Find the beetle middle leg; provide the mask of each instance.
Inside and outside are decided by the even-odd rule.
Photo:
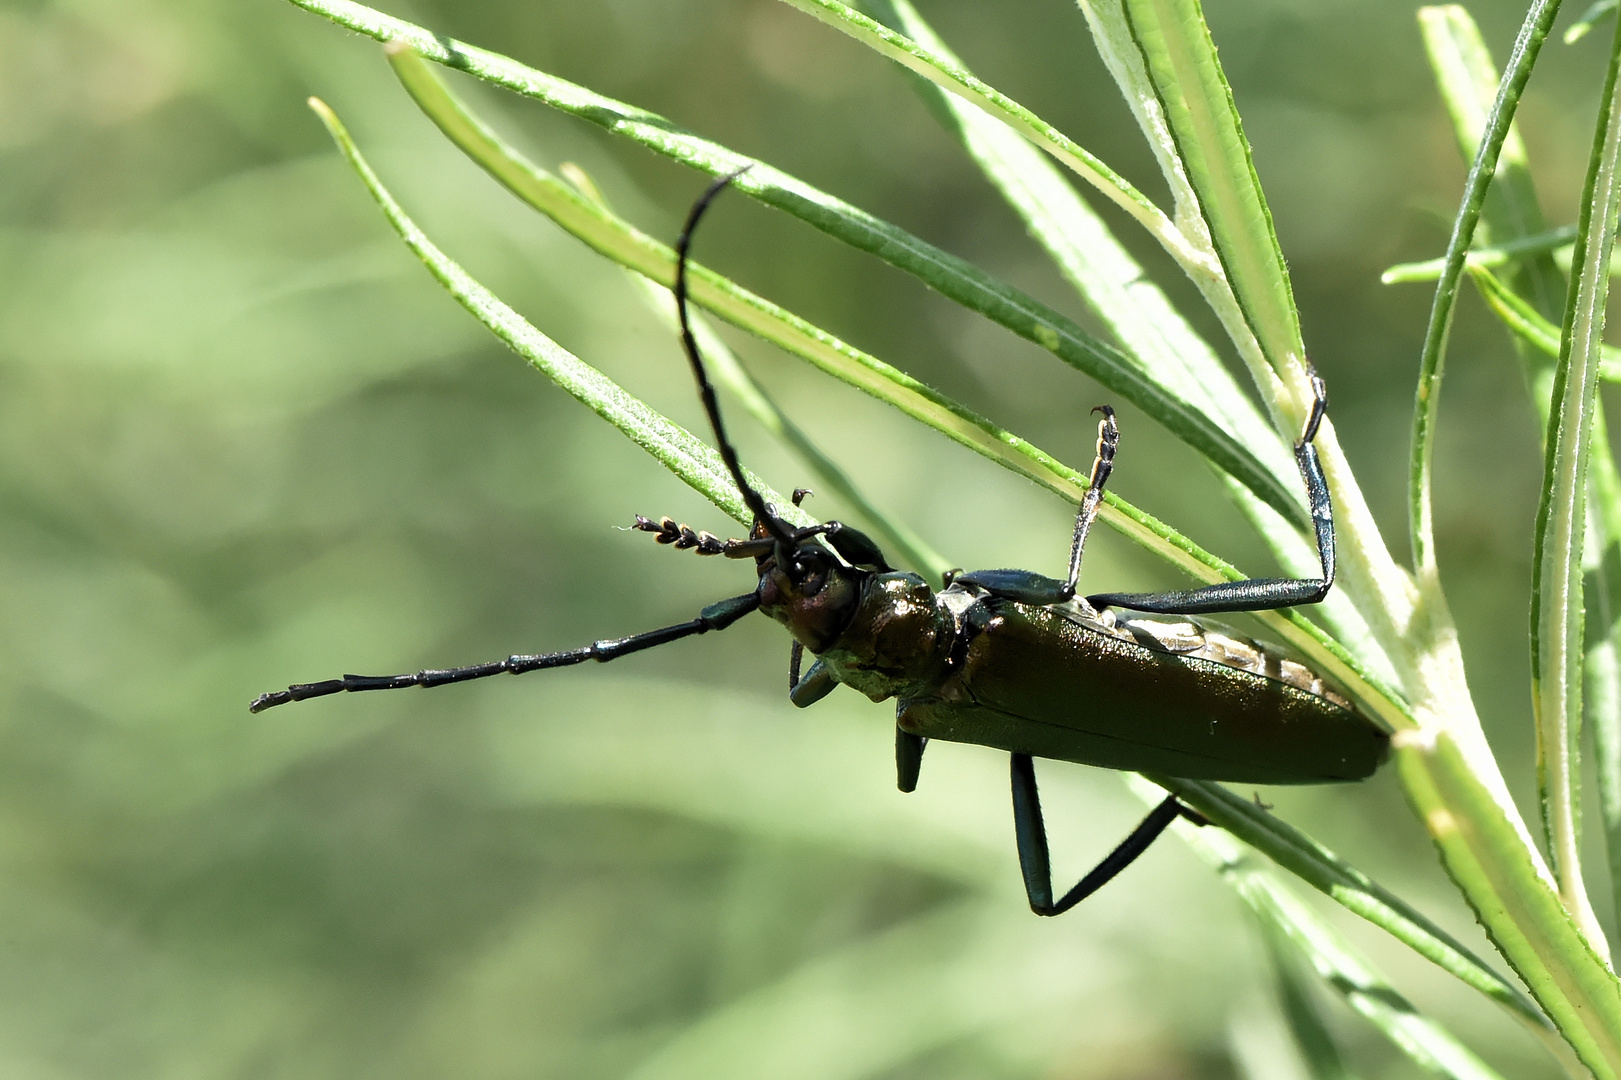
[[[1137,859],[1170,824],[1180,816],[1201,825],[1208,823],[1204,817],[1183,806],[1174,795],[1169,795],[1106,857],[1055,902],[1053,898],[1049,851],[1032,759],[1029,754],[1013,753],[1011,757],[1012,793],[1017,849],[1027,895],[1032,911],[1041,916],[1054,916],[1064,913],[1105,885]]]
[[[1219,583],[1189,590],[1142,594],[1097,594],[1086,598],[1095,608],[1116,607],[1156,614],[1191,615],[1270,610],[1321,602],[1332,587],[1335,576],[1335,539],[1329,490],[1313,443],[1327,407],[1326,388],[1319,374],[1308,366],[1308,374],[1314,394],[1311,410],[1294,453],[1305,487],[1323,576],[1315,579],[1251,579]]]

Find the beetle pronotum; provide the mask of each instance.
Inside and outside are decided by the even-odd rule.
[[[514,656],[473,666],[379,677],[351,675],[262,694],[251,711],[333,693],[429,686],[615,659],[690,636],[725,629],[756,609],[783,624],[794,638],[789,697],[797,707],[810,706],[842,683],[877,701],[896,698],[896,761],[900,790],[914,790],[928,739],[972,743],[1010,751],[1016,841],[1029,903],[1038,915],[1056,915],[1072,907],[1124,869],[1179,816],[1203,819],[1168,795],[1103,862],[1055,901],[1033,762],[1035,757],[1200,779],[1275,784],[1357,781],[1371,774],[1387,755],[1388,736],[1312,670],[1277,649],[1192,617],[1319,603],[1332,587],[1335,571],[1334,533],[1328,489],[1312,443],[1327,405],[1323,383],[1313,370],[1314,401],[1295,452],[1316,534],[1320,579],[1251,579],[1165,593],[1077,595],[1081,556],[1118,448],[1118,430],[1112,410],[1100,406],[1099,446],[1074,527],[1067,579],[1008,569],[956,574],[938,593],[915,573],[892,570],[871,538],[834,520],[799,529],[781,518],[745,478],[688,322],[686,256],[695,226],[735,173],[713,182],[692,207],[678,241],[674,289],[684,346],[722,459],[755,519],[747,539],[721,540],[666,519],[636,521],[661,543],[756,562],[757,584],[751,592],[714,603],[688,622],[556,653]],[[1117,616],[1114,609],[1187,618],[1177,622]],[[800,679],[800,649],[817,658]]]

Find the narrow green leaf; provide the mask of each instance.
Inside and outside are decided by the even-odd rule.
[[[1265,925],[1288,942],[1327,985],[1417,1063],[1441,1075],[1467,1080],[1497,1080],[1497,1075],[1440,1025],[1419,1013],[1357,949],[1232,836],[1211,828],[1198,828],[1182,821],[1173,827],[1203,860],[1212,865]],[[1496,996],[1534,1027],[1547,1030],[1539,1012],[1498,978],[1502,992]],[[1158,801],[1152,787],[1127,779],[1146,803]],[[1244,802],[1214,784],[1208,787],[1221,794],[1221,802]],[[1484,972],[1489,971],[1477,960],[1467,957]],[[1249,835],[1239,837],[1254,846]],[[1203,805],[1194,804],[1204,814]]]
[[[1496,268],[1525,255],[1548,253],[1553,254],[1562,249],[1568,249],[1574,240],[1576,227],[1571,225],[1495,243],[1472,248],[1466,258],[1466,268]],[[1437,280],[1445,270],[1446,262],[1444,258],[1392,265],[1381,274],[1383,284],[1433,280]],[[1612,274],[1618,269],[1612,264]]]
[[[1617,94],[1617,74],[1621,67],[1621,31],[1618,27],[1595,136],[1575,243],[1574,267],[1549,418],[1542,499],[1538,509],[1534,561],[1532,636],[1532,690],[1538,728],[1538,771],[1554,869],[1564,901],[1596,948],[1604,949],[1602,933],[1587,896],[1580,865],[1579,748],[1585,631],[1583,620],[1583,544],[1587,521],[1586,482],[1609,278],[1608,266],[1616,235],[1616,213],[1621,204],[1621,94]]]
[[[879,23],[837,0],[783,0],[790,5],[843,32],[1003,122],[1068,166],[1145,226],[1175,257],[1186,251],[1186,241],[1164,213],[1131,184],[1090,153],[1024,107],[973,76],[953,56]]]
[[[1617,7],[1617,0],[1595,0],[1567,30],[1564,36],[1565,44],[1573,44],[1590,32],[1596,22],[1615,11]]]
[[[781,348],[985,456],[1076,501],[1084,489],[1084,477],[1055,458],[944,395],[747,290],[698,263],[689,263],[689,290],[693,303]],[[399,78],[421,108],[460,149],[521,199],[608,258],[666,287],[674,283],[674,252],[524,158],[456,100],[413,49],[392,45],[386,52]],[[1137,529],[1139,541],[1148,535]]]
[[[1045,154],[1001,120],[921,76],[915,80],[918,91],[1024,221],[1032,237],[1045,248],[1061,272],[1125,348],[1126,353],[1166,387],[1219,420],[1227,432],[1256,446],[1267,468],[1284,484],[1295,484],[1298,478],[1292,456],[1271,428],[1211,348],[1188,324]],[[863,5],[881,21],[904,33],[916,47],[967,78],[973,78],[908,0],[867,0]]]
[[[1431,485],[1433,439],[1445,350],[1458,285],[1490,185],[1522,92],[1559,6],[1559,0],[1534,0],[1527,14],[1478,141],[1478,147],[1466,181],[1464,195],[1449,238],[1444,271],[1439,279],[1425,336],[1415,406],[1409,470],[1410,537],[1421,582],[1431,589],[1435,587]]]
[[[733,187],[918,277],[933,289],[1049,351],[1135,405],[1246,484],[1287,517],[1297,513],[1293,493],[1277,486],[1248,450],[1195,407],[1164,392],[1115,349],[1091,337],[1073,321],[957,257],[770,166],[695,135],[650,112],[626,105],[520,64],[506,57],[449,39],[349,0],[290,0],[301,7],[384,42],[399,41],[431,60],[466,72],[592,122],[680,162],[716,176],[752,165]]]
[[[406,245],[455,299],[506,344],[554,382],[605,419],[732,518],[747,526],[753,518],[718,454],[704,442],[667,419],[552,341],[482,286],[432,244],[381,184],[333,111],[318,99],[310,98],[311,105]],[[784,517],[802,526],[813,520],[751,474],[749,480]]]
[[[1314,995],[1301,952],[1292,942],[1281,913],[1261,911],[1253,907],[1274,973],[1274,983],[1279,1006],[1311,1080],[1356,1080],[1341,1054]]]
[[[1448,5],[1419,9],[1418,18],[1430,63],[1451,118],[1462,156],[1467,161],[1476,156],[1500,77],[1474,21],[1462,6]],[[1546,228],[1531,175],[1526,150],[1516,124],[1510,124],[1499,154],[1492,183],[1487,189],[1476,237],[1484,247],[1504,241],[1512,242],[1543,234]],[[1532,247],[1519,253],[1507,275],[1509,284],[1525,294],[1537,309],[1555,318],[1563,306],[1565,281],[1547,253]]]
[[[1394,936],[1415,951],[1534,1026],[1547,1026],[1541,1012],[1520,990],[1408,904],[1381,887],[1325,847],[1267,811],[1215,783],[1154,776],[1150,779],[1234,836],[1270,857],[1274,862],[1360,916]]]
[[[802,430],[752,377],[725,342],[703,316],[693,313],[689,320],[717,386],[729,392],[757,422],[791,450],[810,468],[819,485],[854,509],[881,542],[881,546],[927,578],[939,584],[956,564],[938,553],[906,525],[879,508],[860,489],[853,479]],[[637,277],[645,297],[672,331],[679,327],[671,293],[646,277]]]
[[[1268,241],[1268,266],[1280,276],[1282,288],[1269,290],[1275,304],[1262,307],[1262,323],[1270,328],[1273,311],[1286,311],[1288,349],[1268,349],[1268,340],[1258,340],[1255,321],[1230,281],[1229,255],[1212,243],[1211,224],[1197,213],[1189,214],[1181,196],[1188,171],[1180,160],[1164,162],[1179,204],[1174,226],[1159,211],[1153,219],[1136,214],[1205,296],[1257,377],[1267,401],[1276,399],[1275,381],[1259,372],[1258,365],[1269,362],[1275,372],[1294,374],[1300,367],[1285,364],[1285,357],[1304,362],[1304,352],[1285,270],[1231,100],[1195,2],[1169,14],[1174,21],[1170,31],[1179,44],[1190,9],[1203,39],[1188,38],[1202,75],[1213,69],[1224,111],[1222,121],[1238,138],[1212,147],[1226,164],[1233,149],[1241,149],[1246,197],[1260,208]],[[1139,196],[1066,137],[967,72],[950,53],[899,34],[834,0],[785,0],[792,5],[840,29],[998,119],[1065,164],[1134,214]],[[1159,102],[1158,115],[1182,104],[1181,89],[1171,85],[1172,103]],[[1300,399],[1293,422],[1303,422],[1306,399]],[[1175,61],[1184,58],[1180,50],[1172,49]],[[1091,4],[1081,1],[1091,18]]]
[[[1266,354],[1227,278],[1221,256],[1212,245],[1210,232],[1187,183],[1187,171],[1169,137],[1162,139],[1164,109],[1147,79],[1122,78],[1123,69],[1107,33],[1100,33],[1091,2],[1081,0],[1103,52],[1161,158],[1163,170],[1177,200],[1175,244],[1156,223],[1145,221],[1211,305],[1254,375],[1264,398],[1286,428],[1303,423],[1309,399],[1299,365],[1279,366],[1279,357]],[[969,75],[948,53],[890,31],[833,0],[787,0],[907,66],[922,77],[986,110],[1093,182],[1099,175],[1068,150],[1073,144]],[[1389,645],[1400,643],[1396,626],[1405,623],[1412,590],[1406,577],[1390,558],[1360,495],[1352,486],[1329,424],[1317,443],[1332,484],[1337,484],[1346,573],[1342,577],[1351,590],[1392,603],[1373,607],[1392,616],[1383,620],[1381,637]],[[1246,156],[1243,164],[1254,198],[1260,197]],[[1223,82],[1221,88],[1234,131],[1238,126]],[[1286,383],[1290,391],[1288,407],[1276,408]],[[1272,238],[1273,266],[1282,273],[1282,262]],[[1118,191],[1108,184],[1098,184],[1107,196],[1118,197]],[[1284,304],[1293,312],[1285,279]],[[1297,347],[1291,355],[1300,359],[1304,352]],[[1127,33],[1126,47],[1135,54]],[[1292,340],[1300,340],[1296,325]]]
[[[1160,90],[1150,72],[1123,0],[1079,0],[1100,54],[1120,88],[1156,158],[1175,202],[1175,219],[1190,239],[1196,238],[1206,257],[1202,277],[1189,270],[1247,367],[1276,426],[1286,436],[1303,422],[1311,397],[1301,366],[1275,371],[1228,280],[1204,219],[1202,205],[1160,99]],[[1341,591],[1353,601],[1379,648],[1369,653],[1387,657],[1398,680],[1415,680],[1422,669],[1434,670],[1434,665],[1414,658],[1412,628],[1418,594],[1409,574],[1393,560],[1339,447],[1330,421],[1320,430],[1317,446],[1335,502],[1336,526],[1342,557]]]
[[[1514,292],[1500,279],[1483,267],[1470,266],[1468,270],[1482,297],[1507,328],[1529,346],[1545,356],[1557,361],[1561,351],[1561,330],[1535,310],[1528,301]],[[1599,376],[1606,381],[1621,381],[1621,348],[1601,343]]]
[[[1217,316],[1257,386],[1276,427],[1289,426],[1279,418],[1290,415],[1303,416],[1308,397],[1303,380],[1295,379],[1292,398],[1257,338],[1230,281],[1203,216],[1202,208],[1159,98],[1159,90],[1146,64],[1123,0],[1078,0],[1099,54],[1120,89],[1160,167],[1161,174],[1172,195],[1175,223],[1202,257],[1197,263],[1188,260],[1181,265]],[[1331,437],[1319,446],[1335,456]]]
[[[1123,10],[1186,176],[1197,198],[1200,214],[1246,321],[1273,370],[1285,375],[1306,360],[1287,270],[1234,102],[1197,0],[1124,0]]]

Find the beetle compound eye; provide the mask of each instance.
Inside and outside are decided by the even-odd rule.
[[[819,552],[802,549],[795,557],[790,567],[789,576],[798,592],[803,596],[814,596],[821,592],[826,585],[831,565],[826,556]]]
[[[826,585],[827,577],[827,570],[825,565],[813,563],[796,564],[795,582],[802,594],[808,596],[813,596],[821,592]]]

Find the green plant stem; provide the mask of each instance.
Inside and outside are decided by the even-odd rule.
[[[1466,9],[1458,4],[1419,8],[1418,19],[1429,60],[1448,111],[1462,159],[1470,162],[1477,156],[1501,79],[1480,31]],[[1528,155],[1517,124],[1510,123],[1501,146],[1492,182],[1487,189],[1474,239],[1487,246],[1539,237],[1547,231],[1530,168]],[[1518,252],[1506,275],[1510,284],[1526,294],[1543,314],[1556,318],[1564,303],[1565,281],[1548,251],[1532,248]]]
[[[1561,333],[1549,319],[1563,316],[1567,288],[1547,243],[1562,236],[1574,240],[1577,228],[1546,231],[1523,143],[1511,125],[1482,213],[1481,235],[1501,249],[1518,250],[1503,279],[1471,261],[1469,272],[1482,296],[1513,332],[1538,422],[1546,438]],[[1621,536],[1621,502],[1616,499],[1615,471],[1600,417],[1595,419],[1586,494],[1593,512],[1584,515],[1582,602],[1597,617],[1586,636],[1583,722],[1592,724],[1601,754],[1621,744],[1621,673],[1616,662],[1618,633],[1610,612],[1616,585],[1603,567],[1616,563],[1617,536]],[[1499,77],[1479,32],[1465,8],[1450,6],[1420,9],[1426,47],[1449,110],[1463,156],[1475,157]],[[1564,768],[1538,770],[1544,829],[1551,850],[1557,850],[1556,820],[1574,821],[1574,808],[1579,807],[1578,766],[1569,758]],[[1600,797],[1607,824],[1616,821],[1621,795],[1612,780],[1619,770],[1599,762]],[[1609,833],[1614,850],[1616,832]]]
[[[1605,950],[1603,934],[1589,902],[1580,864],[1580,740],[1585,641],[1583,543],[1587,520],[1587,477],[1609,276],[1609,262],[1616,236],[1616,213],[1621,204],[1621,95],[1617,95],[1617,77],[1621,67],[1621,29],[1618,25],[1596,130],[1575,245],[1572,277],[1559,358],[1551,394],[1543,491],[1537,517],[1532,623],[1532,686],[1538,733],[1538,773],[1542,783],[1553,865],[1563,900],[1596,949]]]
[[[1527,842],[1524,824],[1508,814],[1489,787],[1481,783],[1464,748],[1446,731],[1397,735],[1394,754],[1403,785],[1440,851],[1449,875],[1462,891],[1491,938],[1585,1066],[1602,1080],[1621,1077],[1621,990],[1606,963],[1580,931]]]

